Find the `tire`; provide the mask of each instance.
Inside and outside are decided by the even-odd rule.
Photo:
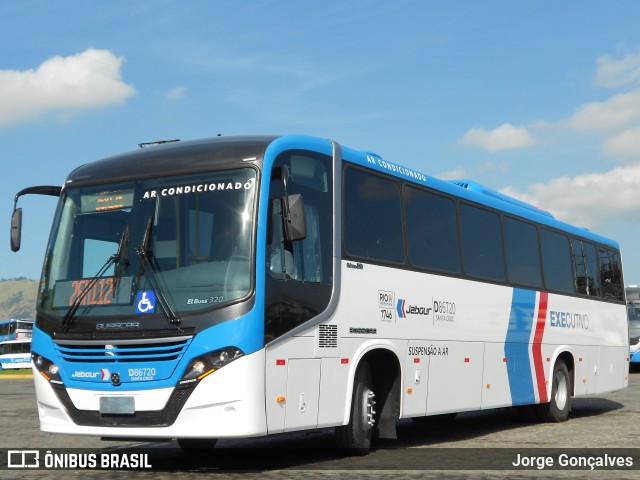
[[[180,448],[186,451],[197,450],[213,449],[217,443],[217,439],[203,438],[178,438],[177,442]]]
[[[357,455],[364,455],[369,451],[377,419],[376,413],[374,409],[375,404],[372,377],[370,368],[367,362],[363,362],[358,368],[354,380],[354,386],[349,423],[344,426],[336,427],[335,431],[337,447],[342,449],[347,453]]]
[[[536,405],[535,407],[538,418],[542,421],[556,423],[567,421],[571,407],[571,376],[564,361],[559,360],[554,367],[552,378],[552,385],[550,402]]]

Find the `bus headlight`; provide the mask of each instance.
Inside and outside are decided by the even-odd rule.
[[[179,385],[184,385],[197,382],[236,359],[244,355],[242,351],[235,347],[227,347],[197,357],[191,360],[178,384]]]
[[[63,383],[59,374],[59,368],[56,364],[44,357],[36,353],[32,353],[31,355],[33,363],[40,374],[48,381],[53,384],[57,384],[62,385]]]

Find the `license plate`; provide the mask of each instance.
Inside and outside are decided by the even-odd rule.
[[[135,406],[134,397],[130,396],[119,396],[117,397],[100,397],[99,402],[99,408],[100,414],[135,414]]]

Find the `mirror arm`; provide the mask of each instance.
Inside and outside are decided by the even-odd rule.
[[[36,186],[24,188],[15,195],[13,211],[11,218],[11,248],[13,252],[17,252],[20,248],[21,238],[22,216],[22,209],[17,208],[17,204],[20,197],[27,194],[36,194],[54,196],[59,197],[63,187],[55,186]]]
[[[288,166],[284,165],[281,168],[281,178],[283,186],[284,194],[284,203],[285,205],[284,218],[287,223],[291,223],[291,217],[290,206],[288,196],[288,183],[289,171]]]

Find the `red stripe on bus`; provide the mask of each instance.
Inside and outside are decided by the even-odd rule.
[[[532,347],[533,358],[540,403],[547,403],[548,401],[547,391],[545,379],[545,370],[543,362],[541,349],[542,345],[542,340],[546,323],[548,297],[548,293],[542,291],[540,295],[537,320],[534,339]]]

